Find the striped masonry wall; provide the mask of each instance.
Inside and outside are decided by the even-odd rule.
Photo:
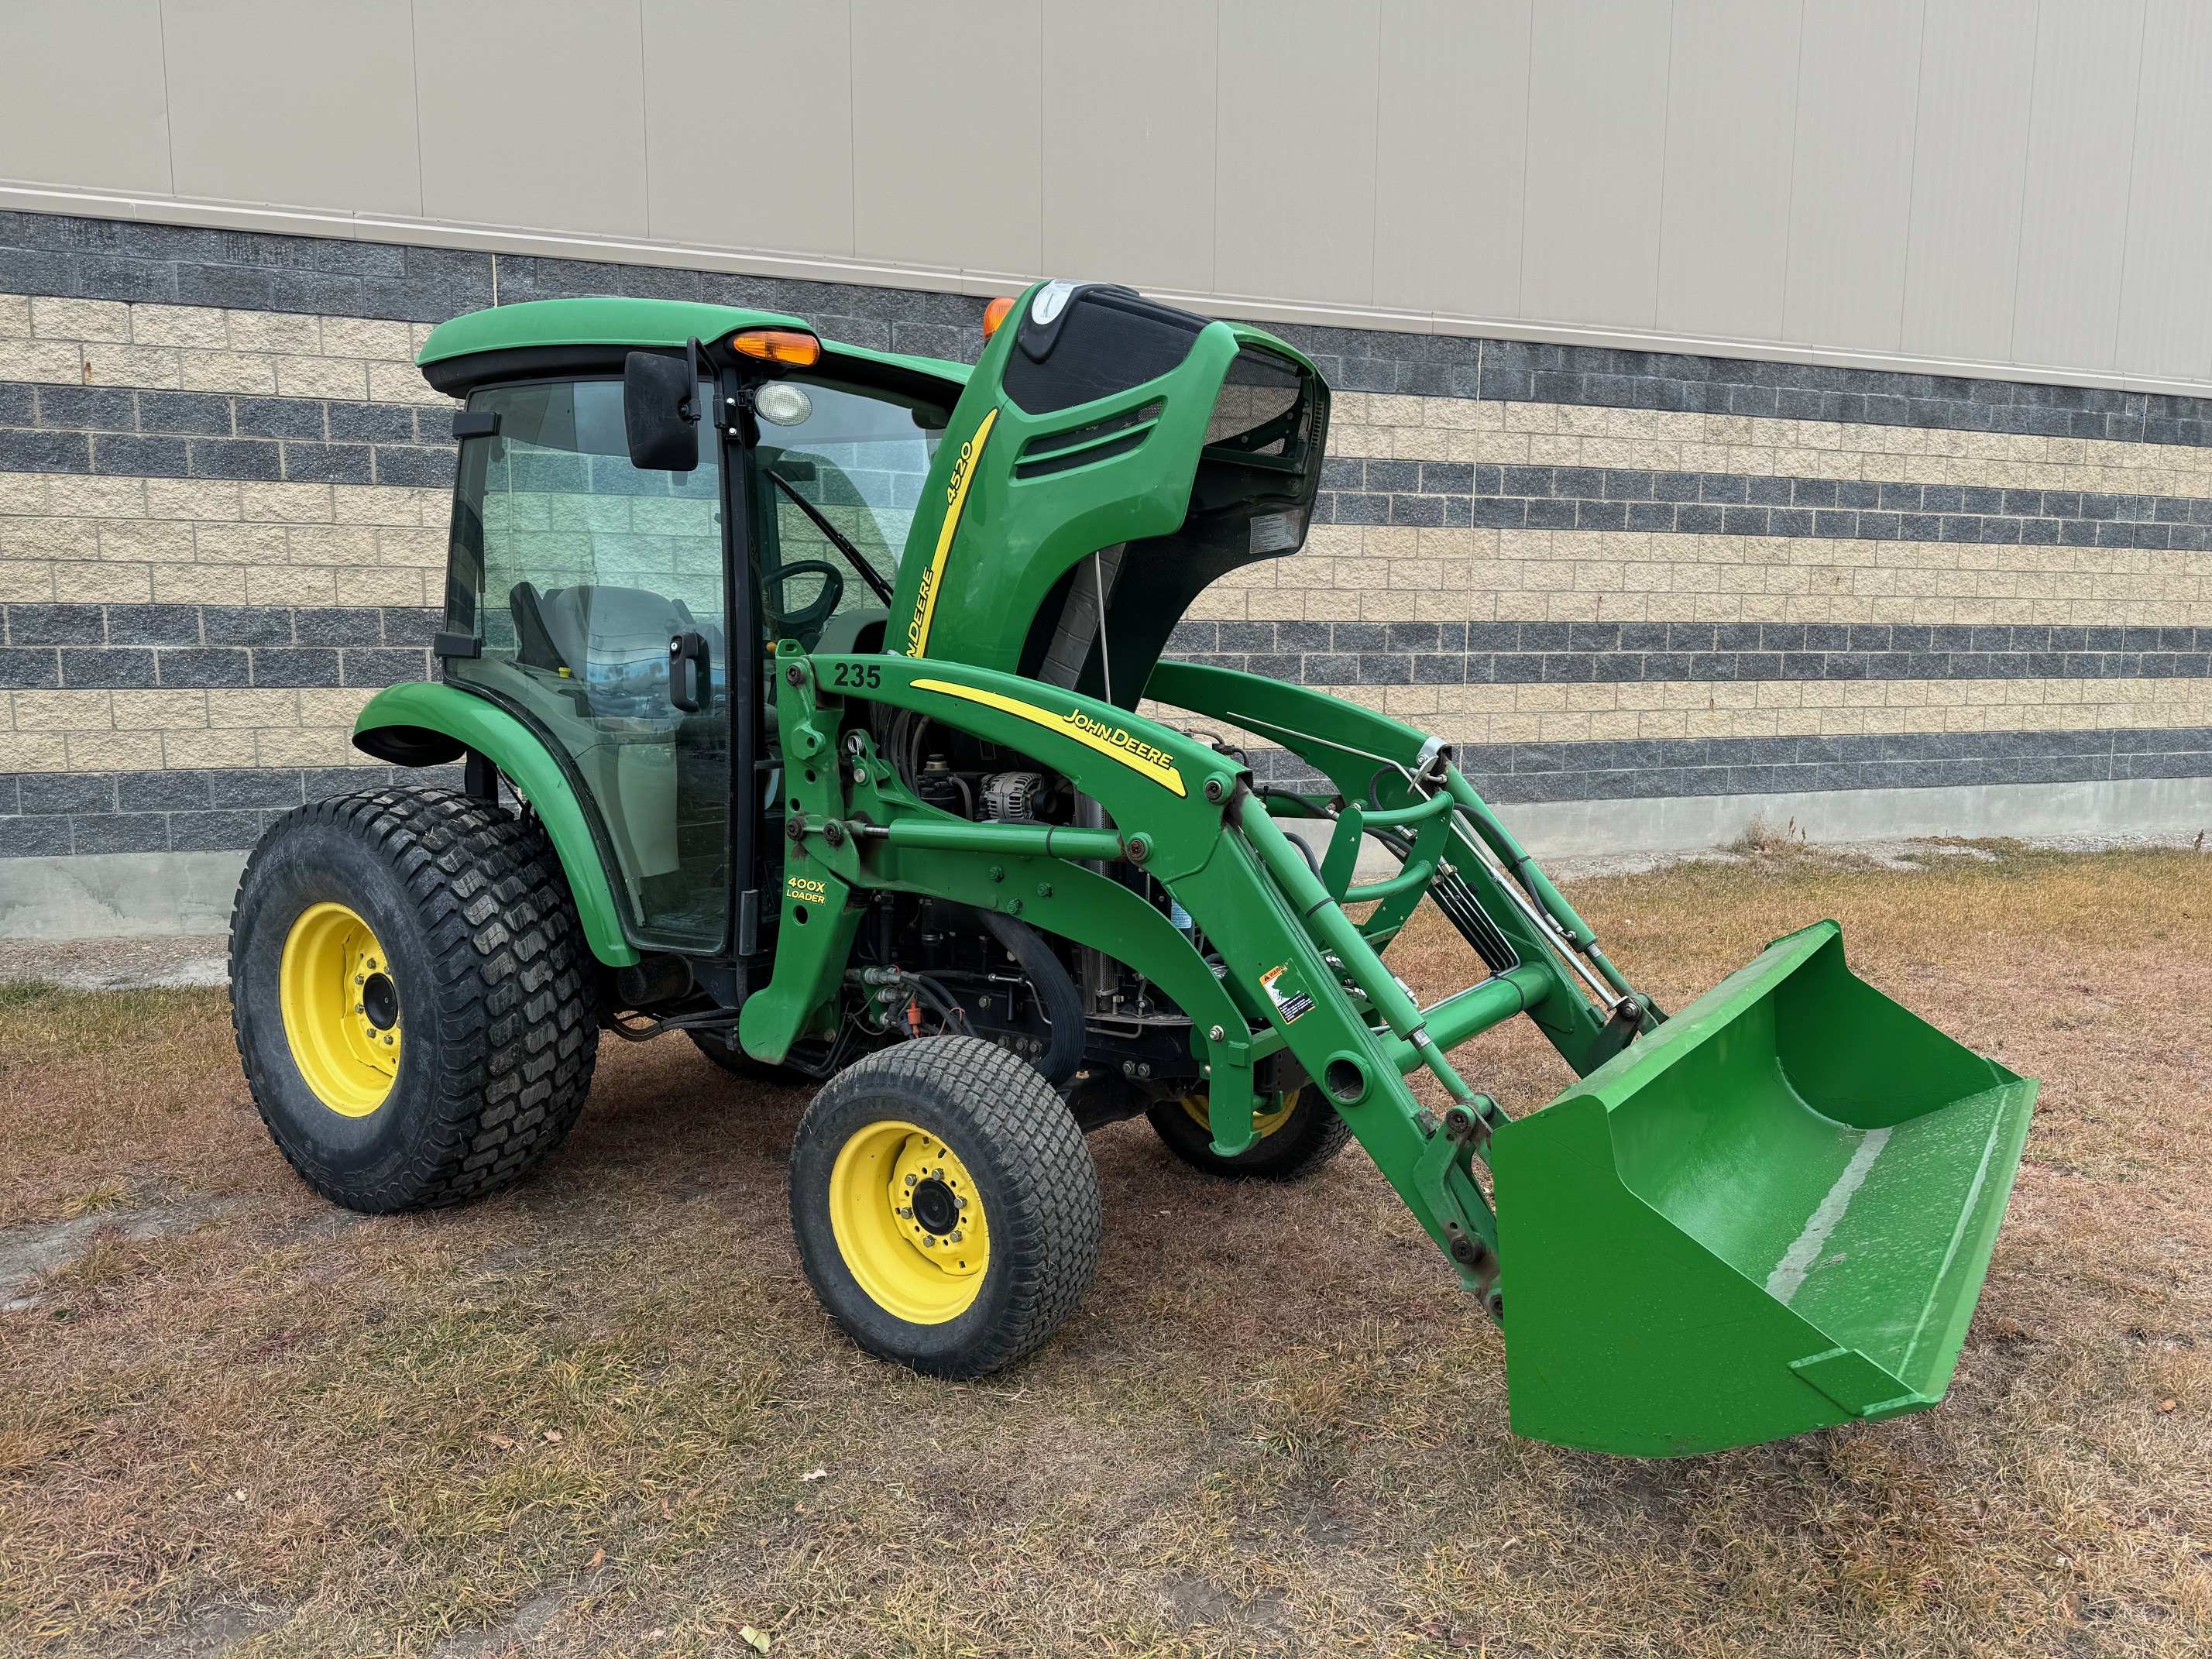
[[[1284,327],[1339,387],[1328,471],[1307,552],[1243,570],[1201,597],[1175,651],[1354,696],[1457,742],[1480,786],[1508,804],[2212,777],[2212,426],[2203,400],[2099,390],[1377,331]],[[453,466],[447,410],[410,361],[432,323],[483,304],[591,292],[664,295],[791,310],[857,343],[972,359],[982,301],[962,296],[118,222],[0,213],[0,858],[239,849],[289,805],[388,774],[349,745],[350,720],[378,686],[431,672]]]

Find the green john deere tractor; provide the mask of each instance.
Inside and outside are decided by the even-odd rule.
[[[440,326],[420,355],[430,385],[462,400],[440,680],[386,689],[359,716],[356,744],[396,766],[459,766],[460,787],[380,788],[301,808],[269,831],[243,876],[231,944],[236,1036],[254,1098],[280,1149],[317,1191],[359,1211],[409,1211],[496,1191],[556,1147],[582,1108],[600,1038],[682,1033],[726,1072],[820,1086],[796,1132],[789,1199],[802,1261],[820,1300],[861,1346],[936,1376],[977,1376],[1042,1343],[1083,1294],[1100,1249],[1101,1197],[1085,1133],[1141,1114],[1179,1158],[1224,1177],[1297,1178],[1358,1139],[1504,1335],[1514,1428],[1541,1440],[1637,1455],[1697,1453],[1931,1406],[1947,1389],[2009,1192],[2036,1086],[1947,1038],[1850,974],[1833,922],[1799,931],[1671,1017],[1636,990],[1435,738],[1343,699],[1238,672],[1161,660],[1170,630],[1208,583],[1303,545],[1326,446],[1329,393],[1312,363],[1279,339],[1105,286],[1050,282],[995,306],[974,368],[825,341],[799,319],[693,303],[591,298],[500,307]],[[1533,1020],[1581,1079],[1542,1109],[1514,1115],[1464,1080],[1451,1052],[1516,1015]],[[1469,988],[1420,1007],[1385,957],[1426,898],[1480,961]],[[1261,780],[1237,743],[1288,752],[1304,783]]]

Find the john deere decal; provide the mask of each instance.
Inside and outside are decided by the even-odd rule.
[[[959,524],[975,466],[995,422],[997,410],[988,410],[972,437],[960,447],[946,484],[946,511],[936,542],[931,563],[921,575],[915,611],[906,632],[905,654],[914,658],[924,655],[951,546]]]
[[[1002,711],[1040,726],[1054,729],[1139,773],[1180,798],[1187,793],[1180,771],[1166,752],[1137,737],[1126,727],[1103,721],[1077,709],[1056,714],[993,691],[932,678],[917,678],[912,683],[915,690],[933,691]]]

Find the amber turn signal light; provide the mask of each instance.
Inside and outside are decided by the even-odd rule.
[[[982,334],[986,342],[992,337],[1010,313],[1015,302],[1013,297],[1003,296],[992,299],[987,306],[982,322]]]
[[[738,355],[761,361],[801,368],[811,367],[818,362],[822,350],[820,340],[811,334],[789,330],[763,328],[741,331],[732,337],[729,344]]]

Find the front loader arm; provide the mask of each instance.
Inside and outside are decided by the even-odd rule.
[[[1346,876],[1362,828],[1387,822],[1418,799],[1413,782],[1428,768],[1434,792],[1450,795],[1455,809],[1441,829],[1451,872],[1471,890],[1485,921],[1506,938],[1520,962],[1541,961],[1566,968],[1559,994],[1529,1010],[1532,1019],[1578,1075],[1586,1075],[1619,1050],[1626,1034],[1652,1029],[1659,1018],[1648,1000],[1637,996],[1600,948],[1594,933],[1454,765],[1439,764],[1449,752],[1427,734],[1345,699],[1237,671],[1163,661],[1145,687],[1147,697],[1277,741],[1332,783],[1340,801],[1328,808],[1341,830],[1331,853],[1340,851]],[[1392,931],[1412,905],[1407,903],[1386,917]],[[1416,860],[1433,843],[1425,840],[1413,848]],[[1637,1004],[1632,1014],[1620,1009],[1626,998]]]
[[[1667,1023],[1627,991],[1576,917],[1435,743],[1353,706],[1217,670],[1162,668],[1151,693],[1280,740],[1339,783],[1338,823],[1416,831],[1399,877],[1359,890],[1335,843],[1319,867],[1287,836],[1244,769],[1207,745],[1108,704],[1012,676],[927,659],[807,656],[787,646],[775,665],[790,799],[785,916],[772,982],[744,1005],[740,1035],[747,1051],[768,1059],[836,989],[852,942],[854,891],[893,885],[982,904],[1101,947],[1158,981],[1193,1018],[1192,1048],[1206,1070],[1215,1150],[1231,1156],[1250,1142],[1254,1063],[1283,1048],[1304,1068],[1494,1320],[1505,1322],[1504,1279],[1516,1287],[1506,1358],[1515,1428],[1536,1438],[1638,1455],[1691,1453],[1924,1407],[1942,1396],[1987,1264],[2035,1087],[1964,1049],[1849,974],[1832,922],[1788,937]],[[846,696],[916,710],[1061,772],[1111,815],[1105,829],[969,822],[920,802],[842,720]],[[1429,1008],[1417,1006],[1345,905],[1437,890],[1445,862],[1420,851],[1443,824],[1521,958]],[[1447,1051],[1522,1012],[1540,1023],[1583,1079],[1546,1108],[1512,1121],[1459,1078]],[[1085,866],[1122,861],[1156,874],[1219,955],[1223,979],[1145,898]],[[1449,1097],[1441,1113],[1425,1108],[1406,1079],[1425,1067]],[[1498,1210],[1475,1180],[1474,1160],[1490,1163]],[[1716,1364],[1712,1333],[1723,1329],[1731,1360]]]
[[[1194,1019],[1194,1045],[1206,1068],[1216,1149],[1231,1156],[1251,1140],[1251,1070],[1256,1053],[1286,1047],[1341,1112],[1384,1174],[1474,1288],[1495,1292],[1496,1224],[1471,1170],[1498,1115],[1453,1072],[1443,1049],[1518,1012],[1572,997],[1558,969],[1540,955],[1437,1007],[1435,1030],[1251,791],[1249,773],[1216,750],[1112,705],[1014,676],[937,660],[884,656],[811,656],[787,645],[778,653],[775,685],[788,790],[786,916],[771,982],[746,1002],[740,1036],[749,1053],[774,1059],[834,993],[851,944],[851,895],[873,886],[931,891],[990,907],[1108,951],[1166,989]],[[970,823],[915,800],[857,730],[840,742],[846,698],[913,709],[1060,772],[1106,810],[1109,829]],[[1230,971],[1220,981],[1188,940],[1139,896],[1084,867],[1091,860],[1125,860],[1154,876],[1189,914]],[[1425,1066],[1442,1081],[1455,1103],[1443,1118],[1419,1105],[1404,1075]]]

